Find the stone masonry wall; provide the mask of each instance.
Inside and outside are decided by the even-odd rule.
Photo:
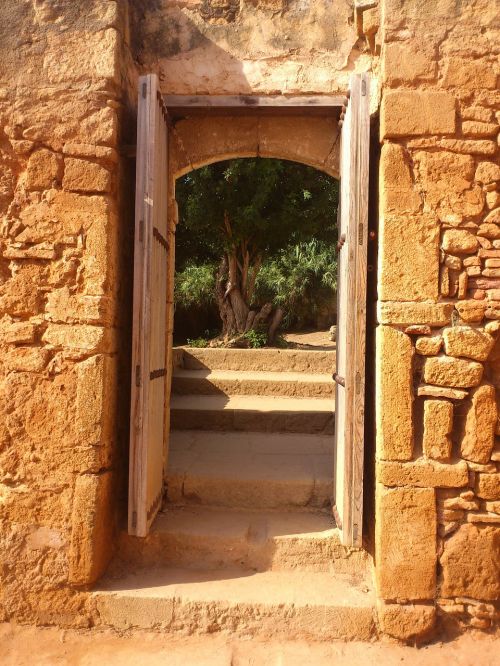
[[[500,375],[500,181],[499,148],[500,94],[498,87],[500,37],[497,8],[489,1],[468,3],[386,0],[382,9],[381,110],[379,325],[377,332],[377,453],[376,568],[382,630],[399,638],[419,638],[429,632],[438,616],[442,623],[488,629],[500,619]]]
[[[116,447],[119,431],[114,415],[121,396],[117,361],[121,343],[121,320],[116,306],[121,292],[118,211],[117,201],[124,174],[118,148],[124,86],[120,56],[125,38],[123,3],[106,0],[82,2],[6,0],[0,4],[0,405],[0,616],[44,623],[85,623],[85,596],[77,591],[100,577],[112,552],[116,507]]]

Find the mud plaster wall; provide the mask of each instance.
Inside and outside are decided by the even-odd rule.
[[[126,443],[130,288],[131,186],[134,166],[121,154],[134,137],[134,94],[137,72],[158,71],[165,93],[326,93],[345,90],[350,71],[372,69],[376,76],[372,105],[375,110],[382,89],[382,129],[377,396],[377,527],[376,562],[381,629],[404,639],[431,630],[437,605],[441,616],[487,628],[496,617],[498,590],[498,448],[496,443],[497,317],[495,270],[496,235],[498,136],[497,47],[492,3],[386,1],[381,8],[360,0],[363,12],[348,2],[149,2],[8,0],[0,7],[0,213],[2,220],[0,276],[2,417],[0,505],[2,607],[5,617],[63,624],[87,622],[85,587],[101,575],[110,557]]]

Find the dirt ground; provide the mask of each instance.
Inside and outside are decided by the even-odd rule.
[[[437,643],[417,649],[390,643],[350,643],[310,644],[303,642],[284,642],[236,641],[220,636],[189,637],[185,638],[153,633],[137,632],[123,636],[111,632],[92,630],[84,631],[29,627],[0,624],[0,663],[4,666],[307,666],[453,666],[497,666],[500,662],[500,639],[480,634],[469,634],[447,643]]]
[[[321,331],[290,332],[283,335],[287,342],[294,343],[299,349],[320,350],[335,350],[335,343],[330,340],[330,335],[329,330],[325,330]]]

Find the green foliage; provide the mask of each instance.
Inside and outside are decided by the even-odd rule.
[[[187,346],[194,348],[206,348],[208,345],[208,341],[206,338],[200,337],[198,338],[192,339],[188,338],[187,341]]]
[[[270,300],[284,309],[284,324],[287,328],[294,325],[302,326],[322,308],[332,303],[337,284],[337,262],[333,244],[314,239],[284,249],[273,258],[264,263],[257,278],[256,289],[256,298],[260,301]]]
[[[200,265],[188,263],[184,268],[176,273],[175,278],[175,300],[176,304],[184,308],[188,308],[194,306],[207,307],[215,302],[215,284],[216,264],[205,263]]]
[[[334,242],[336,235],[336,215],[338,199],[338,182],[322,172],[303,164],[275,159],[252,158],[223,161],[192,171],[178,180],[176,186],[176,196],[179,206],[179,224],[176,232],[177,268],[181,271],[189,261],[198,264],[220,261],[222,254],[238,248],[244,243],[252,261],[257,257],[272,256],[288,245],[301,243],[313,237]]]
[[[252,329],[245,333],[243,337],[248,340],[251,348],[261,348],[265,346],[267,341],[267,332],[257,331]]]

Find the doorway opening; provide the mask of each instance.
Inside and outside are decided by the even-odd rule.
[[[132,388],[131,467],[129,533],[145,537],[162,502],[165,488],[162,462],[167,462],[167,496],[202,505],[209,494],[211,506],[225,506],[223,477],[228,472],[228,456],[235,448],[228,439],[221,445],[221,432],[237,432],[248,457],[234,464],[250,483],[235,479],[228,493],[236,507],[249,509],[244,487],[270,510],[281,506],[280,493],[294,506],[325,508],[333,494],[335,519],[344,545],[361,546],[364,367],[364,325],[366,276],[368,116],[367,77],[353,77],[350,101],[343,99],[335,104],[286,98],[231,98],[202,100],[195,98],[170,100],[159,95],[155,76],[144,77],[140,87],[136,229],[136,266],[134,284],[134,375]],[[219,381],[229,381],[228,373],[239,373],[249,360],[253,349],[199,349],[195,354],[173,349],[173,270],[177,211],[173,197],[175,179],[202,167],[235,157],[268,157],[308,164],[334,176],[341,172],[341,212],[339,218],[339,350],[329,360],[336,386],[336,419],[333,418],[333,398],[313,398],[317,402],[305,410],[278,408],[275,394],[272,409],[265,405],[269,395],[248,394],[248,385],[262,382],[261,391],[283,390],[283,374],[292,371],[297,375],[287,390],[304,391],[319,390],[315,379],[303,375],[314,371],[314,362],[298,358],[302,350],[278,349],[257,350],[262,357],[247,369],[253,377],[235,378],[239,393],[222,398],[230,408],[219,410],[221,395],[205,396],[199,389],[215,383],[206,379],[213,369],[227,374]],[[251,459],[259,448],[263,451],[274,435],[322,435],[329,439],[324,444],[335,457],[335,475],[320,493],[315,473],[304,482],[303,467],[297,473],[298,482],[290,493],[289,479],[278,476],[284,465],[279,456],[274,459],[277,482],[265,500],[253,475],[249,475]],[[226,324],[226,338],[245,336],[248,316],[257,317],[263,312],[248,301],[244,311],[231,305]],[[192,430],[212,433],[214,452],[219,451],[220,467],[214,471],[215,483],[198,482],[215,458],[206,459],[200,445],[193,447]],[[169,427],[184,432],[178,460],[192,459],[194,474],[173,474],[168,444]],[[199,382],[190,406],[182,393],[169,400],[173,372],[174,385]],[[235,290],[229,257],[224,275],[226,301]],[[279,440],[276,445],[291,469],[290,441]],[[217,352],[223,367],[210,368],[206,354]],[[264,369],[276,375],[271,382],[256,374]],[[249,395],[253,396],[250,410],[237,408]],[[263,477],[269,476],[274,462],[267,457]],[[331,408],[318,410],[317,400],[330,401]],[[247,433],[264,433],[257,443]],[[270,317],[265,341],[272,341]],[[326,470],[327,459],[313,464]],[[308,401],[308,397],[285,397],[289,400]],[[206,377],[185,376],[202,370]],[[199,409],[203,397],[209,409]],[[342,126],[342,149],[338,139]]]

